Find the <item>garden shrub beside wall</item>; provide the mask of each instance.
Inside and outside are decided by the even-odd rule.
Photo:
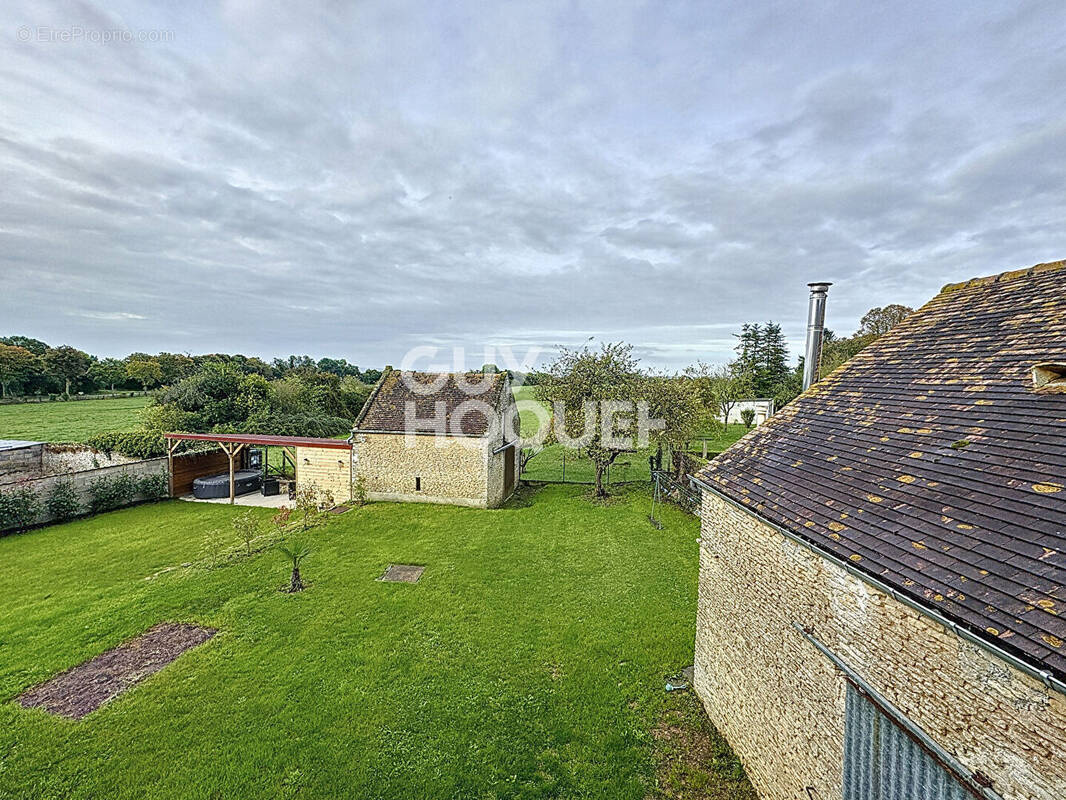
[[[126,473],[114,476],[102,476],[93,480],[89,486],[89,511],[94,514],[122,507],[132,502],[136,491],[136,483],[133,477]]]
[[[164,469],[162,472],[144,475],[138,478],[136,495],[137,494],[146,499],[158,499],[167,495],[169,487],[168,474]]]
[[[54,483],[45,501],[45,507],[50,515],[57,521],[66,521],[75,517],[81,512],[82,508],[79,496],[72,480],[59,480]]]
[[[329,438],[350,433],[353,422],[347,418],[334,416],[299,413],[286,414],[276,413],[265,416],[249,418],[241,427],[241,432],[246,433],[292,436],[303,436]]]
[[[157,500],[167,495],[169,482],[165,458],[158,458],[55,476],[47,476],[14,484],[0,491],[0,533],[8,533],[45,523],[65,521],[81,515],[99,513],[123,507],[139,501]]]
[[[41,515],[42,507],[41,502],[36,492],[28,486],[24,486],[0,492],[0,530],[24,528],[33,524]]]

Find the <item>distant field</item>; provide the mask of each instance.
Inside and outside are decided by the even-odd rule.
[[[140,422],[139,411],[150,401],[149,397],[140,396],[132,398],[103,399],[33,403],[0,406],[0,439],[24,439],[38,441],[82,441],[94,434],[109,431],[122,431],[136,429]]]
[[[523,477],[531,480],[591,483],[595,477],[594,465],[586,458],[578,458],[573,451],[568,451],[560,445],[553,445],[546,448],[529,462]],[[650,470],[648,460],[654,449],[645,449],[632,453],[622,453],[611,468],[609,478],[611,483],[650,480]],[[540,420],[527,403],[536,402],[532,385],[515,388],[514,395],[520,403],[519,408],[521,415],[521,436],[526,437],[533,435],[538,429]],[[729,425],[724,433],[706,432],[708,458],[726,449],[749,431],[742,425]],[[692,452],[696,455],[702,455],[702,440],[692,442]],[[540,403],[546,416],[548,409]]]

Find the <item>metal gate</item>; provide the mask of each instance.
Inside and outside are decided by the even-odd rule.
[[[976,796],[956,780],[955,776],[913,738],[886,716],[862,693],[849,682],[847,686],[844,764],[844,800],[972,800]]]

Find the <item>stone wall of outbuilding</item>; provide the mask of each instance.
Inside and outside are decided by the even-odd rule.
[[[486,473],[487,481],[486,494],[488,507],[497,507],[502,504],[505,499],[504,494],[504,464],[505,450],[494,454],[490,451],[487,456],[487,464]]]
[[[1063,800],[1066,796],[1066,697],[817,554],[787,538],[757,518],[706,491],[703,496],[694,686],[713,722],[731,743],[763,799],[841,798],[846,684],[842,674],[794,626],[803,626],[966,767],[991,779],[994,790],[1007,800]]]
[[[488,498],[488,507],[497,507],[503,504],[511,494],[506,492],[505,481],[505,462],[508,457],[514,459],[514,469],[515,479],[512,491],[517,487],[520,475],[520,446],[518,442],[512,450],[502,450],[496,453],[489,453],[487,470],[488,482],[487,494]]]
[[[354,447],[353,470],[356,476],[364,476],[370,499],[380,501],[433,502],[482,507],[488,507],[487,449],[485,440],[471,437],[439,437],[432,435],[416,435],[366,433],[357,435]]]
[[[313,483],[319,492],[329,491],[337,505],[346,502],[351,499],[351,483],[352,479],[351,454],[349,449],[296,446],[297,483],[302,484]]]

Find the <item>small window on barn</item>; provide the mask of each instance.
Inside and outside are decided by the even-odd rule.
[[[1037,364],[1032,367],[1033,386],[1036,391],[1047,392],[1066,392],[1066,364],[1046,362]]]
[[[421,478],[419,477],[415,477],[415,490],[416,492],[421,491]]]

